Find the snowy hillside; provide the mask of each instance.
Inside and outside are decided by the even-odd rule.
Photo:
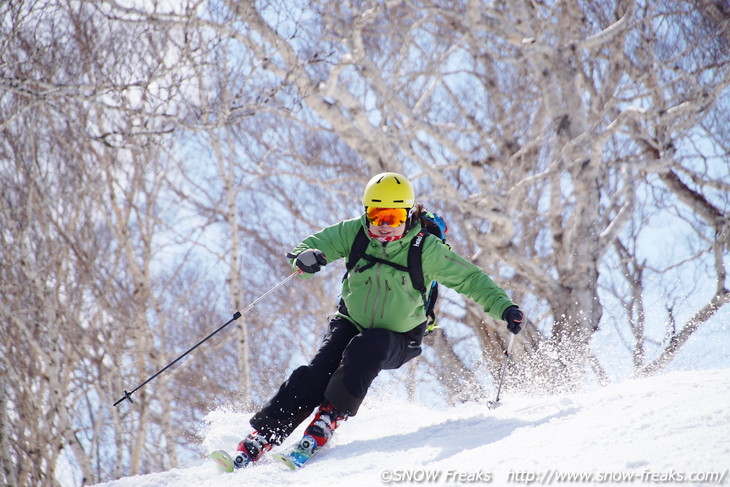
[[[219,474],[210,462],[172,471],[121,479],[101,485],[108,487],[139,487],[313,486],[442,485],[572,484],[585,485],[730,485],[730,369],[722,370],[672,373],[664,376],[630,381],[587,393],[555,397],[515,397],[508,392],[502,395],[502,406],[490,412],[484,404],[466,404],[445,410],[433,410],[417,404],[387,402],[382,398],[369,398],[358,416],[341,425],[333,441],[304,470],[292,472],[266,460],[255,467],[230,474]],[[203,449],[231,449],[247,430],[247,414],[215,412],[208,417],[210,423]],[[298,430],[289,442],[300,435]]]

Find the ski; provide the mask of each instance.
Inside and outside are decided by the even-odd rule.
[[[305,435],[301,440],[288,451],[281,453],[275,453],[271,454],[272,458],[282,463],[292,470],[296,470],[302,468],[318,450],[319,448],[315,439],[309,435]]]
[[[217,450],[212,452],[208,455],[211,459],[215,461],[219,471],[227,473],[233,472],[234,468],[233,458],[224,450]]]
[[[292,470],[297,470],[303,467],[319,449],[316,439],[310,435],[305,435],[299,442],[286,451],[279,453],[272,453],[271,457],[275,460],[283,464]],[[234,462],[230,454],[223,450],[217,450],[212,452],[207,456],[215,462],[218,469],[221,472],[229,473],[234,471]]]

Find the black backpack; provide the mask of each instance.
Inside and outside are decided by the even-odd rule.
[[[409,274],[413,287],[419,291],[422,297],[427,318],[426,335],[430,334],[437,327],[435,323],[436,319],[434,310],[438,295],[438,283],[434,281],[430,290],[426,290],[422,267],[422,253],[423,243],[429,235],[433,235],[445,243],[448,227],[444,220],[439,216],[433,213],[426,212],[421,215],[422,229],[419,233],[411,242],[407,258],[407,267],[386,260],[371,256],[365,253],[369,240],[364,229],[360,229],[356,236],[346,263],[347,272],[351,271],[361,258],[369,262],[359,268],[356,272],[361,272],[371,267],[377,263],[388,265]]]

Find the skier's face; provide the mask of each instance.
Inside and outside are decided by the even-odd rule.
[[[404,223],[398,226],[394,227],[384,223],[382,225],[378,226],[371,222],[369,225],[370,232],[377,237],[398,237],[402,236],[405,230],[406,224]]]

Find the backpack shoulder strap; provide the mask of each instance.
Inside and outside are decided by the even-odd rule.
[[[384,259],[372,256],[366,253],[369,240],[364,230],[361,227],[356,236],[346,263],[346,270],[345,278],[351,270],[355,268],[359,260],[362,259],[366,260],[368,263],[357,268],[356,272],[363,272],[378,263],[387,265],[397,269],[403,272],[408,272],[408,267],[397,264]]]
[[[423,244],[430,233],[424,229],[422,229],[411,242],[407,259],[407,265],[413,287],[420,292],[424,301],[424,306],[427,306],[428,300],[423,272],[422,261]]]
[[[365,253],[369,240],[363,228],[361,227],[356,235],[346,262],[346,268],[348,272],[354,268],[358,261]]]
[[[438,298],[438,284],[434,281],[431,286],[430,291],[426,289],[422,265],[422,255],[424,242],[430,234],[441,239],[438,235],[434,235],[424,228],[412,242],[408,256],[408,264],[410,277],[413,285],[420,293],[422,297],[427,320],[427,327],[425,333],[426,336],[439,327],[436,325],[435,304]]]

